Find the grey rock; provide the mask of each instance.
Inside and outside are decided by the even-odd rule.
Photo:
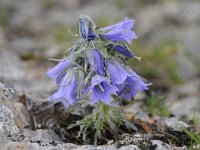
[[[192,119],[195,113],[198,112],[199,112],[200,105],[200,101],[198,97],[194,96],[190,96],[192,97],[187,97],[175,102],[171,104],[171,108],[170,108],[172,113],[178,118],[179,118],[179,119],[184,117],[190,119]]]
[[[119,148],[117,148],[115,144],[111,144],[113,145],[107,145],[97,146],[97,147],[89,145],[79,146],[74,149],[75,150],[75,149],[78,150],[93,150],[91,149],[100,150],[139,150],[141,149],[137,147],[139,146],[133,145],[131,145],[123,146]]]
[[[185,123],[174,118],[166,118],[165,120],[165,124],[170,130],[175,131],[183,131],[183,128],[188,128],[189,126],[189,125]]]
[[[10,135],[16,134],[19,133],[19,129],[16,124],[13,113],[4,105],[0,104],[0,141],[2,141],[6,140],[7,136]]]
[[[138,146],[134,145],[126,145],[128,146],[123,146],[120,148],[118,149],[121,150],[140,150],[140,148]]]
[[[65,150],[69,150],[67,149],[72,150],[78,149],[79,146],[71,143],[62,143],[64,144],[60,144],[56,147],[58,147],[58,149]],[[87,146],[90,147],[91,149],[91,146]],[[83,147],[84,147],[84,146],[83,145]]]
[[[40,146],[53,146],[58,144],[62,144],[63,142],[63,141],[53,130],[49,129],[38,129],[34,131],[30,130],[27,130],[23,132],[24,138],[25,136],[24,141],[32,143],[39,143]]]
[[[12,120],[14,119],[14,121],[16,125],[19,129],[24,129],[26,127],[30,127],[30,117],[27,110],[26,109],[23,104],[18,102],[19,96],[17,92],[13,89],[8,87],[4,84],[1,81],[0,83],[0,105],[4,107],[1,108],[3,109],[7,108],[11,113],[10,117],[8,116],[7,115],[8,119]],[[12,116],[12,119],[11,118]]]
[[[32,124],[31,119],[31,118],[29,114],[29,113],[25,107],[22,103],[17,102],[15,103],[14,104],[14,110],[15,108],[17,115],[18,113],[19,118],[21,118],[21,119],[24,124],[24,128],[30,128],[32,126],[31,122]]]
[[[22,142],[8,142],[0,143],[0,147],[4,150],[8,150],[12,149],[13,150],[19,150],[17,149],[24,150],[118,150],[139,150],[141,149],[134,145],[121,146],[123,147],[117,148],[116,145],[108,145],[98,146],[96,147],[91,145],[87,145],[79,146],[74,144],[68,143],[64,143],[56,145],[57,146],[51,145],[41,145],[37,143],[24,142],[24,141]]]
[[[175,115],[176,118],[181,119],[183,118],[186,119],[190,120],[194,118],[194,117],[198,120],[200,120],[200,115],[198,115],[200,111],[200,99],[199,97],[200,83],[199,79],[195,79],[197,80],[193,80],[186,82],[183,85],[174,87],[169,93],[166,98],[166,104],[169,108],[171,112]],[[195,116],[196,114],[196,118]]]
[[[172,146],[168,144],[161,142],[163,141],[156,140],[152,140],[152,144],[155,145],[156,145],[156,149],[154,150],[187,150],[187,148],[185,147],[178,147]]]
[[[2,150],[40,150],[40,148],[39,144],[35,143],[20,142],[10,142],[12,141],[8,142],[0,143],[0,146]]]

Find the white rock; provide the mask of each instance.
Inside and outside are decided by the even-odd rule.
[[[152,144],[156,145],[157,146],[155,150],[188,150],[186,148],[182,147],[178,147],[172,146],[168,144],[161,142],[163,141],[156,140],[152,140]]]
[[[183,131],[183,128],[188,128],[188,124],[185,123],[181,121],[176,120],[178,119],[172,118],[166,118],[165,121],[165,125],[169,128],[174,131]]]
[[[1,105],[0,103],[0,139],[2,138],[1,135],[5,134],[10,135],[11,135],[15,134],[19,132],[19,130],[14,119],[14,117],[11,111],[4,105]]]

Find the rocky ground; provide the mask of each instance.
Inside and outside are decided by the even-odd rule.
[[[195,148],[195,144],[191,146],[191,138],[183,131],[183,127],[188,129],[195,130],[196,134],[200,132],[200,101],[199,58],[200,18],[200,2],[197,0],[190,1],[184,0],[180,2],[179,0],[160,1],[154,0],[141,2],[136,0],[132,1],[126,0],[109,1],[103,0],[99,1],[69,0],[64,1],[43,0],[18,0],[14,1],[8,0],[2,0],[0,3],[0,145],[1,149],[31,149],[35,150],[40,149],[124,149],[155,149],[159,150],[170,149],[188,149],[191,147]],[[68,33],[68,28],[73,34],[76,31],[73,26],[75,21],[80,14],[86,14],[92,17],[99,24],[103,26],[122,20],[126,16],[136,19],[136,25],[134,29],[140,38],[133,46],[133,51],[142,56],[144,60],[136,66],[134,62],[130,62],[137,72],[144,75],[153,84],[149,93],[139,93],[135,98],[134,102],[126,106],[124,110],[127,118],[138,128],[139,132],[121,135],[118,140],[110,139],[103,145],[96,146],[82,144],[69,140],[71,135],[62,126],[63,124],[77,118],[79,114],[70,113],[59,104],[52,104],[48,99],[50,93],[54,87],[54,82],[46,77],[45,73],[48,68],[54,65],[48,58],[61,58],[66,48],[73,44],[75,38]],[[162,99],[162,101],[155,104],[150,102]],[[163,52],[161,54],[157,49]],[[154,92],[155,96],[150,93]]]
[[[10,87],[1,82],[0,85],[0,106],[1,110],[0,115],[0,144],[2,149],[34,149],[32,150],[42,149],[94,149],[95,147],[91,145],[84,145],[80,146],[70,143],[65,143],[70,141],[72,135],[68,134],[66,130],[61,126],[76,117],[76,115],[67,111],[60,105],[55,105],[48,101],[48,99],[42,99],[21,94]],[[193,126],[186,121],[179,121],[178,118],[189,118],[193,117],[193,109],[199,109],[199,102],[198,98],[194,96],[194,90],[191,93],[179,101],[171,103],[171,111],[174,116],[170,117],[151,116],[142,110],[141,106],[145,102],[140,99],[143,96],[136,97],[136,102],[125,108],[125,112],[128,118],[139,130],[139,132],[134,132],[131,134],[127,134],[121,135],[117,141],[111,139],[104,145],[98,146],[97,149],[148,149],[178,149],[176,150],[188,149],[191,141],[189,137],[183,132],[183,128],[188,128]],[[180,97],[183,91],[169,94],[169,101],[174,99],[170,98],[171,94],[175,94],[175,97]],[[195,84],[200,88],[200,82]],[[184,105],[189,106],[183,109]],[[187,101],[190,97],[191,101]],[[187,103],[192,103],[193,105],[191,105]]]

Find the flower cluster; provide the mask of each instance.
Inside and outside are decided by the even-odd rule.
[[[131,44],[132,40],[138,38],[134,31],[131,30],[134,24],[134,20],[128,19],[116,24],[102,28],[96,27],[89,17],[83,15],[77,22],[78,31],[81,38],[77,43],[77,44],[70,49],[71,55],[66,58],[62,60],[54,67],[48,70],[47,75],[52,78],[56,80],[57,90],[51,97],[52,100],[62,102],[66,108],[72,105],[77,103],[79,99],[86,95],[92,104],[98,103],[100,101],[106,104],[106,105],[110,105],[113,99],[114,95],[126,100],[131,100],[139,90],[140,91],[147,90],[149,85],[149,84],[143,82],[139,76],[127,65],[126,61],[131,58],[136,56],[130,52],[126,44]]]

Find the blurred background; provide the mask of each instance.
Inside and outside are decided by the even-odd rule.
[[[55,63],[48,60],[50,58],[62,58],[67,49],[74,44],[77,38],[72,35],[76,33],[76,28],[75,24],[76,20],[81,14],[85,14],[89,16],[95,21],[97,25],[102,27],[122,21],[125,17],[137,19],[134,29],[139,38],[133,42],[130,47],[131,51],[137,55],[143,57],[140,63],[136,60],[131,60],[129,63],[136,72],[152,83],[151,90],[164,96],[172,112],[174,111],[177,115],[185,115],[184,112],[176,112],[184,108],[186,114],[190,111],[195,111],[200,108],[199,100],[200,88],[199,76],[200,74],[200,17],[200,0],[135,0],[42,0],[0,0],[0,80],[10,86],[22,93],[27,93],[39,97],[44,98],[48,97],[51,90],[55,83],[45,75],[46,69],[55,65]]]

